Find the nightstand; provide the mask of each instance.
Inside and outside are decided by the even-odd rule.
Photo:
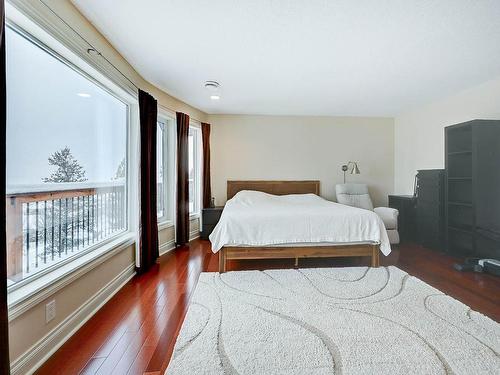
[[[202,231],[200,235],[200,239],[208,239],[208,237],[211,233],[218,222],[223,211],[223,207],[215,207],[211,208],[206,208],[202,209]]]

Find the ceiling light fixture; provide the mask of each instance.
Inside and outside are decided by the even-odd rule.
[[[217,90],[220,86],[220,84],[218,82],[209,80],[210,81],[206,81],[204,85],[207,89],[212,90]]]
[[[88,98],[92,96],[91,95],[87,93],[77,93],[77,95],[84,98]]]
[[[219,83],[215,81],[209,80],[204,83],[204,87],[209,91],[211,100],[220,100],[221,97],[220,92],[220,85]]]

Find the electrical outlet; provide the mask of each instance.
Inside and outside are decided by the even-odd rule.
[[[46,304],[46,323],[48,323],[54,319],[56,315],[56,302],[54,299]]]

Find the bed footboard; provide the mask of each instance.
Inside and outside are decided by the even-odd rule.
[[[379,245],[366,244],[362,245],[358,244],[354,245],[327,246],[313,247],[223,247],[219,252],[219,273],[226,273],[227,260],[274,259],[295,259],[295,267],[298,267],[298,259],[303,258],[317,258],[340,257],[362,256],[371,258],[371,267],[380,267],[379,249]]]

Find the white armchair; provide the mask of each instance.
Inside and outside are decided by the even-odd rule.
[[[391,244],[397,244],[400,242],[398,230],[398,215],[399,213],[397,209],[386,207],[380,207],[374,208],[369,194],[367,185],[363,184],[358,184],[348,183],[346,184],[340,184],[336,185],[336,194],[338,203],[356,207],[373,211],[380,217],[384,224]]]

